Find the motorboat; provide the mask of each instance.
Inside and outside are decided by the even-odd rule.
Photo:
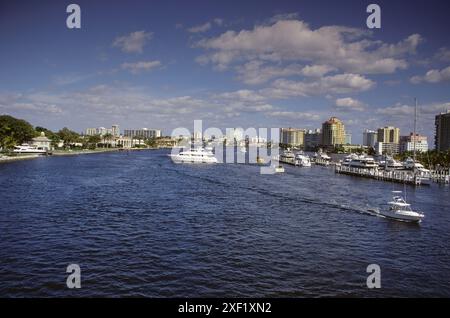
[[[284,153],[280,154],[279,159],[280,162],[291,164],[295,164],[295,154],[289,149],[286,150],[282,152]]]
[[[425,216],[423,213],[412,210],[411,205],[407,202],[402,195],[401,197],[402,191],[392,191],[394,194],[392,201],[388,202],[388,208],[377,211],[377,213],[386,217],[397,220],[407,222],[420,222]]]
[[[41,147],[37,147],[32,145],[26,144],[28,143],[24,143],[19,146],[14,146],[13,153],[17,153],[34,154],[46,154],[47,152],[47,150]]]
[[[416,170],[414,169],[421,170],[425,169],[423,165],[420,163],[411,158],[407,158],[404,162],[403,165],[405,169]]]
[[[298,153],[295,158],[296,161],[295,164],[301,167],[311,167],[311,161],[309,157],[302,152],[300,153]]]
[[[192,149],[184,151],[179,152],[181,153],[175,154],[169,154],[173,162],[178,163],[204,163],[213,164],[218,162],[214,155],[211,151],[208,151],[203,148],[195,148],[197,149]]]
[[[270,167],[272,168],[274,173],[283,173],[285,172],[285,168],[283,166],[279,165],[278,166],[274,166]]]
[[[392,170],[397,170],[404,169],[404,165],[400,162],[391,157],[386,157],[385,159],[380,161],[379,163],[379,167]]]
[[[373,169],[378,168],[378,164],[375,162],[374,158],[362,155],[352,159],[351,160],[348,164],[349,167],[360,168],[369,169]]]
[[[353,154],[350,154],[344,157],[345,158],[341,161],[341,165],[345,166],[349,166],[349,165],[351,161],[359,158],[360,157],[356,154],[352,153]]]

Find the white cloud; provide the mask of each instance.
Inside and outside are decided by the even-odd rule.
[[[399,69],[405,69],[408,65],[403,57],[414,52],[422,40],[421,35],[415,34],[395,44],[387,44],[380,41],[374,41],[370,39],[370,32],[360,29],[338,26],[326,26],[313,30],[305,22],[296,20],[280,20],[269,26],[255,26],[253,30],[227,31],[219,36],[199,41],[196,46],[207,50],[198,60],[203,63],[211,63],[218,69],[225,69],[234,62],[239,63],[248,60],[256,60],[277,62],[284,61],[297,61],[325,65],[347,72],[368,74],[387,73],[392,73]]]
[[[267,116],[291,119],[302,120],[307,120],[311,121],[312,120],[316,121],[321,119],[321,117],[319,114],[311,112],[305,112],[285,111],[275,111],[273,112],[269,112],[268,111]]]
[[[262,84],[274,78],[285,77],[300,75],[308,77],[320,77],[334,70],[332,67],[324,65],[308,65],[304,66],[297,64],[291,64],[283,67],[277,66],[265,66],[263,61],[251,61],[236,68],[238,75],[238,79],[249,85],[255,85]]]
[[[441,47],[435,55],[434,57],[439,60],[445,62],[450,62],[450,49],[445,47]]]
[[[216,95],[217,97],[229,100],[231,99],[248,102],[257,102],[262,101],[266,99],[265,97],[251,90],[240,90],[232,92],[228,92]]]
[[[194,26],[188,29],[188,32],[193,33],[200,33],[208,31],[210,28],[211,30],[212,24],[209,22],[207,22],[201,25],[195,26]]]
[[[147,32],[143,31],[139,31],[133,32],[127,35],[118,37],[113,41],[113,47],[119,47],[123,52],[132,53],[142,53],[143,49],[147,42],[147,41],[151,40],[153,36],[153,32]]]
[[[340,74],[336,75],[323,77],[315,81],[306,82],[304,81],[294,81],[282,79],[277,80],[268,88],[261,90],[262,93],[269,98],[283,98],[315,95],[336,94],[345,94],[349,93],[367,91],[375,86],[375,82],[360,75],[354,74]]]
[[[161,66],[161,62],[156,60],[157,61],[141,61],[133,63],[123,63],[121,66],[122,69],[127,70],[134,74],[137,74],[144,71],[148,71],[152,70],[157,67]]]
[[[450,66],[441,70],[435,69],[430,70],[423,76],[414,76],[409,80],[414,84],[418,84],[422,82],[435,83],[443,82],[446,81],[450,81]]]
[[[366,106],[364,103],[358,100],[348,97],[346,98],[342,98],[336,99],[335,104],[336,108],[340,110],[347,111],[353,111],[351,110],[361,111],[365,110]]]

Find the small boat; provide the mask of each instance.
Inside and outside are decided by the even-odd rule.
[[[14,147],[13,153],[17,153],[36,154],[46,154],[47,152],[47,150],[41,147],[32,146],[28,144],[25,143],[19,146],[14,146]]]
[[[265,162],[264,158],[262,158],[258,156],[256,159],[258,165],[259,164],[265,164]]]
[[[275,174],[276,173],[283,173],[285,172],[285,168],[283,166],[279,165],[277,166],[272,166],[272,168]]]
[[[188,150],[186,151],[182,151],[178,154],[169,154],[174,163],[204,163],[213,164],[218,162],[213,153],[202,148],[197,148],[195,149]]]
[[[240,150],[242,153],[246,153],[247,151],[246,147],[241,147]]]
[[[295,158],[296,160],[296,165],[300,166],[301,167],[311,167],[311,161],[309,157],[302,152],[300,153],[298,153]]]
[[[386,217],[397,220],[407,222],[419,222],[425,217],[423,213],[411,210],[411,205],[407,203],[405,199],[399,194],[402,194],[402,191],[391,191],[395,194],[392,201],[388,202],[388,208],[383,210],[377,211],[377,213]]]

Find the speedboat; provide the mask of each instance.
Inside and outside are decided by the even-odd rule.
[[[23,144],[19,146],[14,146],[13,152],[16,153],[37,154],[46,154],[47,152],[47,150],[41,147],[38,147],[30,145],[26,143]]]
[[[272,169],[274,173],[283,173],[285,172],[285,168],[283,166],[279,165],[277,166],[272,166]]]
[[[311,167],[311,162],[309,156],[308,156],[301,152],[302,153],[298,153],[295,158],[296,160],[296,165],[300,166],[301,167]]]
[[[192,149],[185,151],[181,151],[180,153],[176,154],[169,154],[173,162],[178,163],[218,163],[217,158],[215,158],[213,153],[202,148],[195,148],[197,149]]]
[[[407,203],[405,199],[401,195],[403,191],[391,191],[395,194],[392,201],[388,202],[388,209],[378,211],[377,213],[384,216],[389,218],[407,222],[419,222],[425,217],[423,213],[411,210],[411,205]]]

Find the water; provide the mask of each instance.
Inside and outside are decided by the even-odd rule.
[[[407,224],[367,214],[367,209],[382,206],[390,197],[390,191],[400,186],[373,180],[337,175],[330,169],[321,167],[301,168],[286,166],[286,174],[260,175],[258,166],[237,164],[201,165],[175,165],[166,156],[167,151],[142,151],[126,153],[112,153],[67,157],[51,157],[0,165],[0,296],[14,297],[49,296],[101,296],[193,297],[247,296],[264,297],[349,296],[377,297],[384,296],[450,296],[450,187],[433,185],[416,189],[407,186],[408,198],[414,207],[427,213],[422,225]],[[369,290],[366,286],[366,267],[373,263],[381,265],[381,290]],[[67,289],[66,284],[66,267],[73,262],[81,267],[81,289]]]

